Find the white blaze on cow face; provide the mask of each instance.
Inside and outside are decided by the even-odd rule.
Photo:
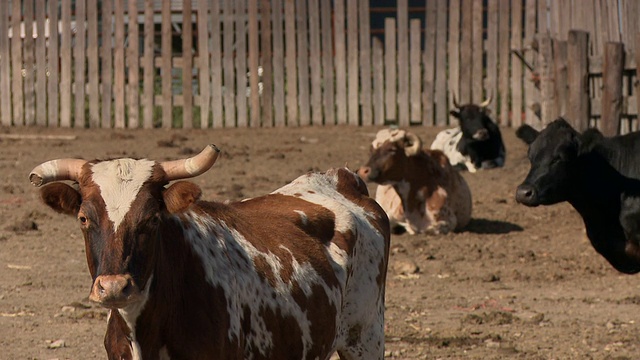
[[[93,173],[92,178],[99,188],[103,199],[106,205],[107,214],[109,218],[113,223],[115,233],[127,213],[145,181],[150,178],[155,162],[150,160],[118,159],[116,160],[100,162],[92,166]]]

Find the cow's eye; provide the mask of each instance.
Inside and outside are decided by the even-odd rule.
[[[83,215],[79,215],[78,218],[79,221],[81,225],[87,227],[89,223],[89,221],[87,217]]]

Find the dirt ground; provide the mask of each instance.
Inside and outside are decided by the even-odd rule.
[[[567,204],[529,209],[514,202],[515,187],[523,180],[529,168],[525,146],[515,137],[513,129],[502,129],[508,154],[505,168],[463,174],[473,191],[473,221],[463,232],[441,236],[393,235],[386,295],[386,358],[401,359],[640,359],[640,277],[617,273],[588,243],[580,216]],[[28,183],[28,171],[43,161],[64,157],[96,158],[143,157],[158,160],[174,159],[200,151],[207,143],[214,143],[222,149],[222,155],[212,170],[193,180],[203,188],[205,199],[234,200],[269,193],[305,172],[347,165],[354,169],[366,162],[370,142],[379,128],[332,127],[328,128],[117,131],[26,128],[14,129],[0,128],[0,133],[22,135],[75,135],[76,139],[0,139],[0,291],[0,359],[104,359],[103,338],[106,326],[106,311],[87,302],[91,281],[85,259],[82,235],[74,219],[54,213],[39,202],[38,191]],[[439,129],[419,127],[412,129],[429,144]],[[372,195],[376,185],[369,186]]]

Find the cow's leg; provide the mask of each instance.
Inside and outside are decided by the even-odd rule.
[[[373,324],[366,325],[357,325],[349,329],[349,333],[348,344],[344,347],[338,350],[339,355],[341,360],[382,360],[384,357],[384,326],[382,318],[380,321]]]

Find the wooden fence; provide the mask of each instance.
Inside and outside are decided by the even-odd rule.
[[[498,124],[518,127],[523,121],[540,127],[558,115],[583,113],[567,111],[569,105],[586,108],[588,117],[598,118],[601,94],[597,71],[585,81],[588,97],[566,101],[569,92],[556,86],[565,78],[568,89],[581,82],[560,61],[564,52],[587,51],[582,61],[596,70],[608,42],[623,43],[627,60],[634,58],[640,4],[633,0],[427,0],[415,7],[414,1],[398,0],[394,16],[385,20],[384,37],[372,36],[370,18],[376,0],[191,0],[169,1],[147,0],[0,0],[0,93],[0,123],[4,126],[32,126],[109,128],[194,127],[254,127],[350,124],[355,125],[447,125],[454,93],[459,102],[479,102],[491,95],[493,99],[490,107]],[[635,62],[626,62],[629,79],[622,91],[628,99],[635,90]],[[586,50],[574,49],[570,29],[582,30],[587,40]],[[623,101],[620,112],[632,129],[636,108]]]

